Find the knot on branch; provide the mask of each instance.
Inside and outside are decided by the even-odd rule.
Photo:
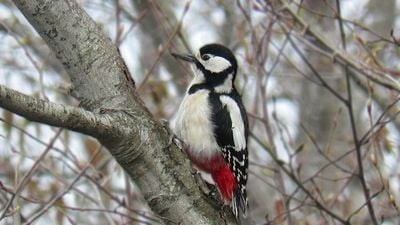
[[[174,202],[176,202],[178,200],[179,196],[177,195],[170,195],[162,194],[158,194],[147,198],[149,199],[148,203],[150,207],[151,208],[157,212],[161,213],[162,214],[169,210],[169,209],[175,205]]]

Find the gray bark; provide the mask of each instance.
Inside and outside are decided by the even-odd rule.
[[[150,114],[136,94],[133,82],[127,69],[116,48],[97,26],[93,20],[72,0],[14,0],[15,4],[45,41],[70,76],[73,86],[72,92],[80,101],[82,109],[58,105],[21,94],[4,87],[0,87],[0,106],[31,120],[55,126],[64,127],[96,137],[110,152],[138,186],[152,210],[163,218],[165,224],[236,224],[231,214],[226,215],[211,205],[200,191],[190,173],[190,166],[188,161],[179,149],[174,145],[169,145],[169,134]]]

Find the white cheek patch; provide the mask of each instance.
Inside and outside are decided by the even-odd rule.
[[[206,61],[202,60],[202,63],[205,68],[206,69],[212,72],[217,73],[221,72],[227,69],[232,66],[230,62],[224,58],[223,57],[215,56]]]

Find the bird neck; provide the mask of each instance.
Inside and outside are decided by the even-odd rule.
[[[233,78],[233,74],[222,75],[220,74],[215,76],[219,76],[217,77],[208,77],[203,74],[196,74],[195,72],[195,76],[189,86],[188,93],[188,94],[192,94],[200,90],[208,90],[217,93],[223,94],[223,93],[227,94],[231,93],[234,88]]]
[[[188,93],[192,94],[199,90],[205,89],[218,93],[230,93],[234,88],[234,72],[228,73],[221,73],[217,74],[209,72],[205,72],[201,70],[194,70],[194,78],[189,86]]]

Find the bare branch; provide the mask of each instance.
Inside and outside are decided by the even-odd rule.
[[[37,170],[39,163],[43,160],[46,155],[51,149],[57,139],[61,133],[63,129],[58,129],[58,130],[54,136],[50,141],[49,145],[48,145],[40,156],[35,162],[33,166],[31,168],[23,177],[21,181],[16,188],[15,193],[8,202],[3,212],[0,217],[1,221],[5,216],[9,207],[11,206],[14,200],[20,193],[23,187],[35,172]]]
[[[94,136],[108,135],[112,134],[107,132],[112,129],[115,132],[120,129],[112,125],[111,117],[105,115],[97,114],[84,110],[85,109],[69,106],[61,105],[23,94],[19,92],[8,88],[0,84],[0,107],[1,107],[28,119],[32,121],[43,123],[54,126],[66,128],[75,131]]]
[[[280,0],[279,0],[278,7],[282,7],[281,13],[288,17],[285,20],[285,24],[288,28],[293,28],[303,35],[303,39],[308,41],[311,45],[316,46],[323,52],[327,55],[336,60],[335,62],[339,63],[341,65],[348,65],[350,69],[351,69],[355,72],[351,74],[352,78],[357,75],[360,74],[366,77],[372,81],[380,85],[395,91],[399,92],[400,88],[395,84],[394,84],[392,80],[387,78],[386,74],[382,73],[379,71],[373,71],[367,70],[361,66],[359,62],[356,62],[349,57],[344,52],[338,51],[333,47],[328,44],[324,39],[310,29],[306,23],[300,18],[288,7]]]

